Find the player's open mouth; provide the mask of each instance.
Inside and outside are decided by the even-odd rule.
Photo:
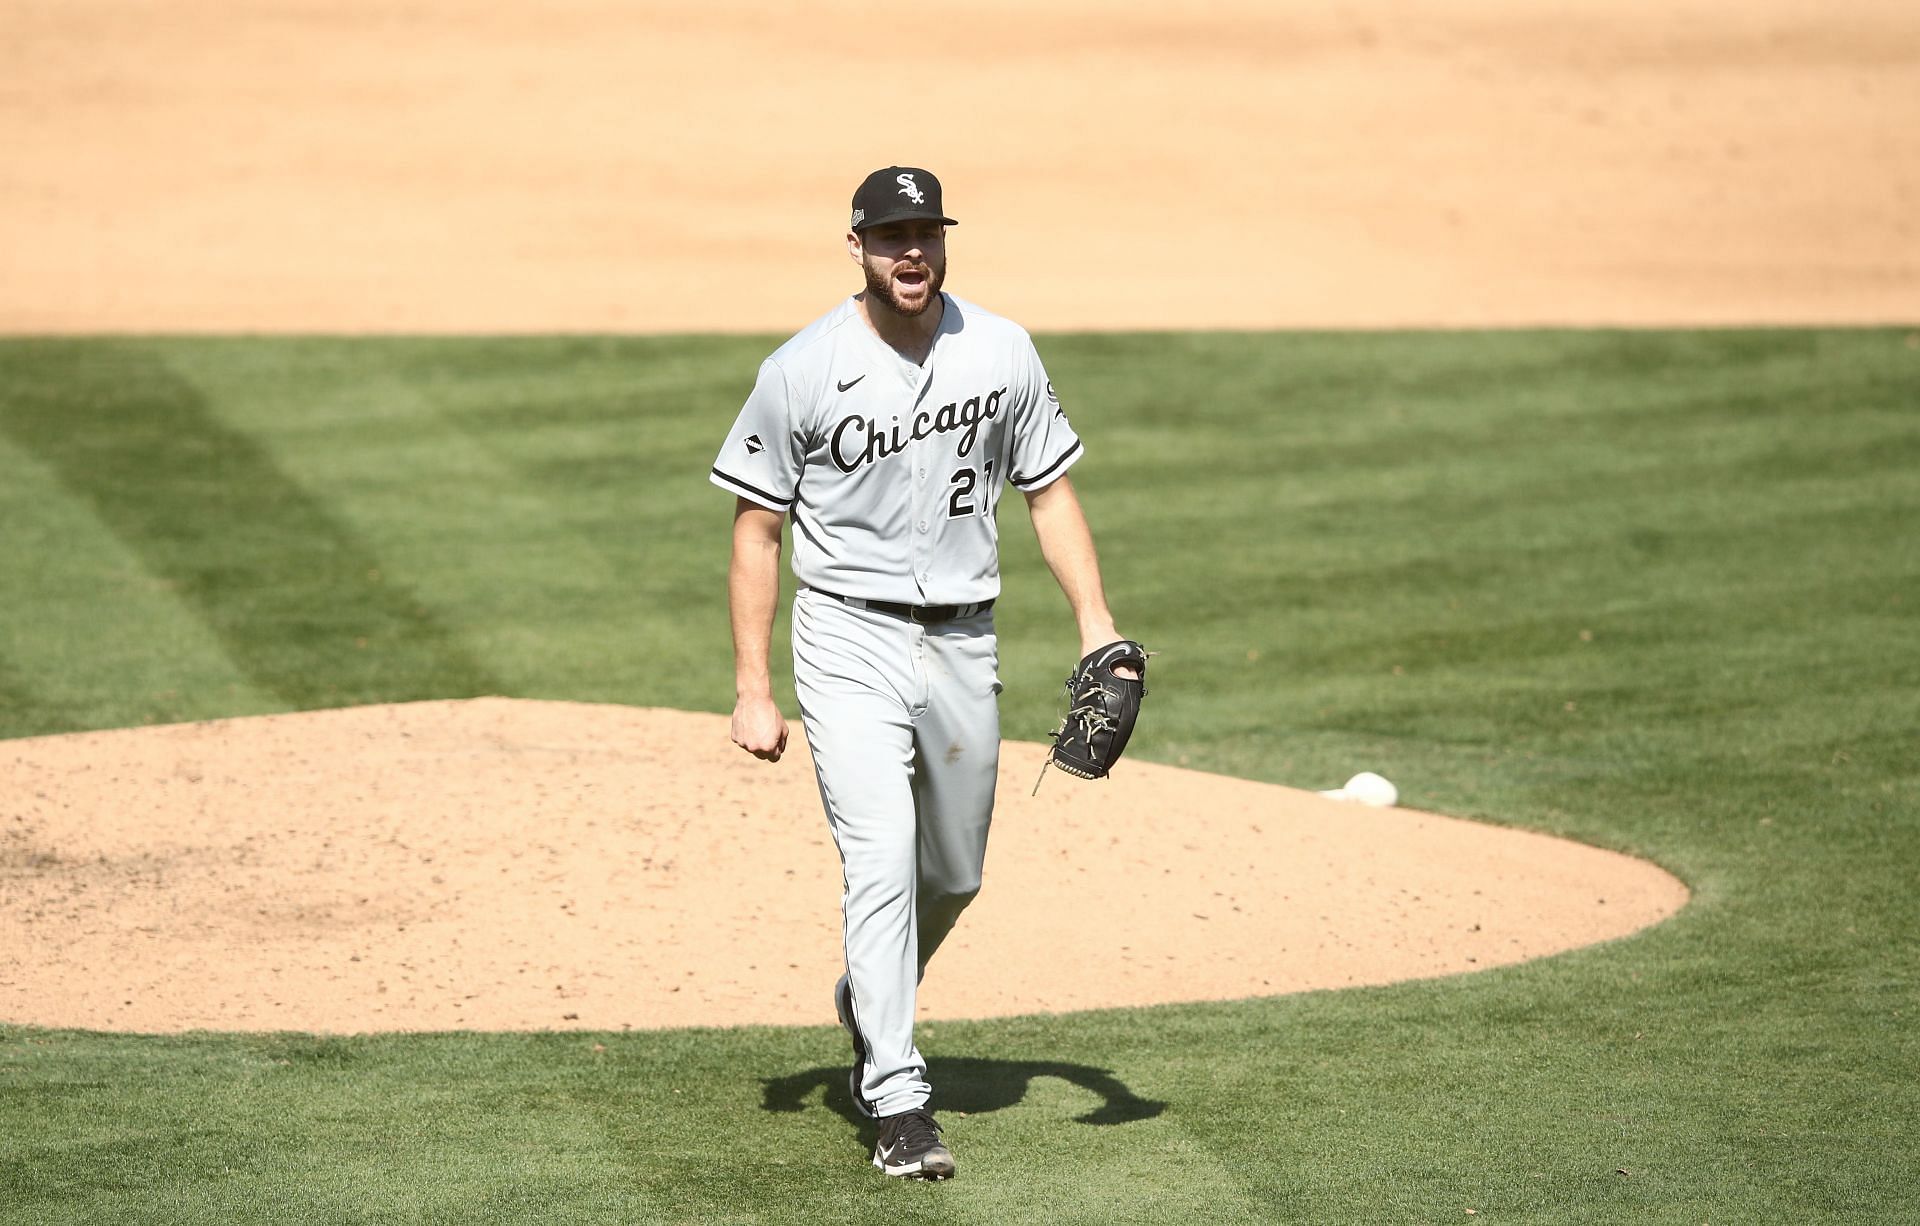
[[[896,274],[896,279],[902,286],[911,287],[918,287],[924,285],[928,278],[927,272],[920,270],[902,270]]]

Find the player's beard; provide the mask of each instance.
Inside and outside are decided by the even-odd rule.
[[[895,314],[905,317],[916,317],[922,314],[939,298],[946,272],[946,264],[943,257],[937,264],[929,261],[926,265],[928,276],[928,292],[920,304],[911,308],[904,306],[894,292],[890,277],[881,275],[871,262],[863,261],[867,290],[871,299],[881,302]]]

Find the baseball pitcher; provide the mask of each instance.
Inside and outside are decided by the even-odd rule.
[[[1139,683],[1145,654],[1118,634],[1103,593],[1093,540],[1067,475],[1083,450],[1029,336],[1020,326],[943,291],[948,227],[939,179],[922,168],[891,166],[868,175],[853,195],[846,247],[866,286],[792,337],[760,365],[756,382],[712,468],[711,481],[736,497],[728,582],[737,686],[731,739],[760,760],[780,761],[789,731],[771,693],[768,660],[786,522],[792,521],[792,644],[796,689],[826,817],[843,862],[845,973],[834,987],[835,1008],[856,1054],[848,1086],[858,1107],[880,1121],[873,1163],[888,1175],[949,1179],[956,1164],[928,1107],[932,1088],[913,1036],[916,989],[933,954],[979,889],[999,761],[997,650],[992,611],[999,589],[996,505],[1009,484],[1026,498],[1043,555],[1077,619],[1083,654],[1125,682]]]

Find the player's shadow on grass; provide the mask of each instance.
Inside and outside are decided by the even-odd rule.
[[[1099,1107],[1075,1117],[1076,1122],[1094,1125],[1114,1125],[1153,1118],[1165,1110],[1166,1103],[1140,1098],[1107,1070],[1056,1061],[1021,1061],[963,1058],[933,1058],[928,1061],[928,1080],[936,1087],[932,1107],[938,1112],[977,1114],[1014,1106],[1025,1098],[1030,1082],[1037,1077],[1056,1077],[1097,1094],[1104,1100]],[[867,1128],[872,1122],[853,1105],[848,1086],[849,1065],[841,1064],[763,1080],[763,1110],[774,1112],[799,1112],[816,1089],[824,1089],[823,1104],[857,1126]]]

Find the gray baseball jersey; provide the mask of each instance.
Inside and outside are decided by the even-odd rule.
[[[927,362],[914,365],[873,334],[851,297],[787,341],[760,366],[757,382],[711,470],[714,484],[772,511],[790,512],[795,527],[792,568],[802,584],[841,595],[911,604],[963,604],[991,599],[1000,592],[995,504],[1004,483],[1027,492],[1048,485],[1076,461],[1082,449],[1025,329],[951,294]]]

